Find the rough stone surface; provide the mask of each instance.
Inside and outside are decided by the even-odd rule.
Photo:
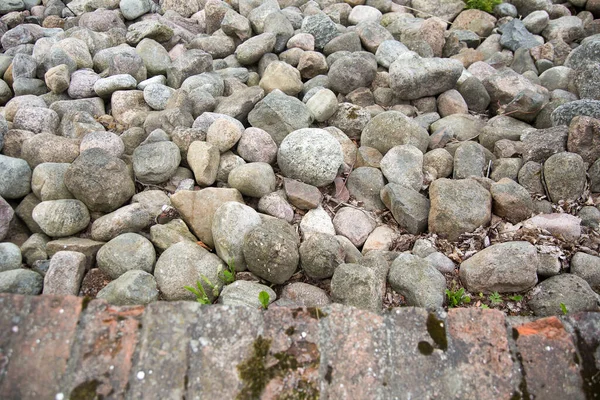
[[[446,285],[444,276],[434,267],[430,263],[419,257],[407,254],[402,254],[393,261],[390,270],[388,280],[393,289],[404,296],[409,306],[421,307],[429,309],[435,309],[441,307],[444,301],[445,289]]]

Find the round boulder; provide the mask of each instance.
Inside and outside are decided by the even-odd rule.
[[[88,225],[90,221],[90,215],[84,203],[78,200],[70,199],[44,201],[40,203],[33,209],[32,216],[33,220],[37,223],[45,234],[51,237],[63,237],[70,236],[85,229]]]
[[[104,245],[98,252],[96,257],[98,266],[100,270],[108,274],[112,279],[116,279],[128,271],[133,270],[141,270],[152,273],[156,257],[156,253],[152,244],[147,238],[135,233],[126,233],[116,237]]]

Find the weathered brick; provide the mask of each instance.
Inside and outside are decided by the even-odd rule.
[[[388,346],[390,354],[390,369],[387,381],[389,392],[387,398],[400,399],[420,399],[443,398],[446,392],[445,375],[447,371],[448,356],[447,339],[445,328],[445,322],[438,319],[436,315],[419,308],[395,308],[386,316],[389,338]]]
[[[325,316],[324,312],[317,308],[308,309],[304,308],[293,309],[277,307],[272,307],[264,315],[264,326],[263,335],[270,340],[270,347],[266,362],[267,370],[270,380],[267,384],[264,393],[265,398],[299,398],[314,399],[319,397],[320,379],[319,323]],[[271,366],[271,361],[276,364]]]
[[[447,327],[451,350],[451,366],[449,370],[455,387],[451,388],[452,397],[463,399],[510,399],[516,392],[521,379],[517,368],[514,364],[510,352],[504,314],[496,310],[481,310],[470,308],[456,308],[448,310]]]
[[[558,318],[554,317],[548,317],[518,326],[515,329],[518,334],[516,341],[518,353],[522,363],[527,392],[530,397],[548,400],[558,399],[585,399],[585,395],[582,389],[582,383],[578,362],[578,358],[573,341]]]
[[[174,399],[180,399],[185,395],[188,363],[188,351],[192,328],[198,321],[199,311],[202,306],[197,302],[158,302],[148,305],[142,319],[142,326],[139,337],[139,341],[129,379],[129,389],[125,397],[133,400],[144,399],[155,399],[159,400]]]
[[[59,391],[59,382],[66,368],[77,326],[82,306],[82,298],[70,296],[38,296],[30,299],[31,308],[27,318],[19,329],[19,336],[12,339],[11,348],[12,354],[6,375],[0,386],[0,391],[5,399],[53,399]]]
[[[583,389],[589,399],[600,399],[600,313],[584,312],[569,316],[565,319],[573,326],[575,332],[577,345],[581,359],[581,368],[583,380]]]
[[[23,327],[26,321],[26,318],[30,311],[31,305],[31,301],[34,297],[28,296],[5,294],[0,294],[0,387],[3,387],[3,382],[6,376],[7,371],[14,354],[13,347],[13,343],[19,339],[23,332]]]
[[[322,377],[321,388],[321,397],[333,399],[363,399],[384,398],[386,379],[389,367],[387,333],[384,317],[369,312],[335,304],[322,310],[329,315],[320,319],[320,338],[321,360],[320,372]]]
[[[192,329],[189,344],[187,344],[189,357],[189,367],[187,373],[187,388],[186,399],[234,399],[244,387],[245,383],[241,378],[236,366],[254,356],[253,346],[262,328],[262,314],[260,310],[243,307],[212,305],[214,306],[200,308],[197,323]]]
[[[103,300],[93,300],[82,314],[76,338],[62,383],[61,388],[64,398],[80,398],[85,394],[89,395],[94,393],[100,398],[123,398],[125,393],[132,366],[132,358],[138,341],[139,327],[144,307],[140,306],[119,307],[111,306]]]

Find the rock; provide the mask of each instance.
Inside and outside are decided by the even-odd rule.
[[[245,236],[243,244],[243,254],[247,264],[248,270],[259,277],[275,284],[281,284],[287,281],[296,270],[299,260],[298,248],[300,241],[293,227],[286,222],[278,219],[267,220],[251,230]]]
[[[229,180],[229,175],[233,169],[246,164],[246,162],[240,157],[236,155],[231,151],[227,151],[220,156],[219,165],[217,173],[217,181],[225,183]]]
[[[13,129],[21,129],[30,131],[36,133],[49,133],[56,134],[60,121],[58,114],[54,111],[50,109],[37,107],[31,108],[22,107],[18,109],[13,118]]]
[[[0,293],[8,293],[24,295],[37,295],[42,292],[43,280],[44,278],[36,272],[24,269],[15,269],[8,271],[0,272]]]
[[[453,172],[454,160],[452,155],[446,150],[441,148],[437,148],[425,153],[423,157],[423,172],[431,174],[436,178],[448,178]]]
[[[162,213],[165,206],[170,206],[171,204],[169,196],[164,192],[160,190],[146,190],[137,194],[132,197],[131,203],[134,204],[138,203],[144,207],[149,214],[152,219],[156,218]]]
[[[50,238],[44,234],[38,233],[34,233],[23,243],[20,249],[23,258],[25,262],[28,266],[33,266],[36,262],[41,261],[47,261],[48,257],[46,249],[46,245],[50,240]]]
[[[576,252],[571,259],[571,273],[585,280],[589,284],[591,288],[597,292],[600,292],[600,257],[591,255],[581,252]]]
[[[418,192],[402,185],[394,183],[388,183],[381,191],[381,199],[388,209],[389,209],[401,228],[405,229],[412,234],[417,234],[424,233],[427,229],[428,217],[430,206],[429,200]]]
[[[158,20],[153,20],[150,19],[144,20],[132,24],[128,26],[126,37],[126,41],[130,46],[135,46],[142,40],[146,38],[155,40],[160,43],[169,41],[173,36],[174,32],[171,28]]]
[[[96,81],[100,79],[100,76],[90,69],[82,69],[76,71],[71,74],[70,82],[68,90],[68,94],[71,98],[76,99],[80,99],[92,97],[96,95],[94,88]]]
[[[333,224],[337,234],[348,238],[357,248],[363,245],[370,233],[375,229],[376,225],[374,218],[363,211],[350,207],[344,207],[338,210],[338,211],[333,219]]]
[[[62,237],[71,236],[87,228],[90,221],[90,215],[84,203],[78,200],[68,199],[63,200],[41,201],[33,210],[32,217],[46,235],[53,237]]]
[[[390,86],[394,91],[395,96],[400,99],[405,100],[410,100],[417,99],[428,96],[434,96],[454,88],[463,70],[463,66],[460,62],[456,60],[436,58],[415,58],[401,57],[392,63],[389,68],[390,78]]]
[[[355,105],[350,103],[343,103],[336,105],[336,112],[331,116],[327,122],[332,126],[342,130],[349,138],[356,139],[360,138],[361,133],[371,118],[371,116],[367,109]]]
[[[198,191],[192,191],[186,190],[180,191],[171,196],[172,205],[176,208],[182,218],[190,228],[197,238],[210,247],[214,247],[214,241],[212,235],[212,224],[215,211],[224,203],[230,201],[235,201],[244,204],[242,196],[236,189],[222,188],[206,188]],[[195,212],[201,209],[202,213]]]
[[[158,288],[165,298],[170,301],[183,300],[195,300],[194,294],[184,288],[187,286],[196,287],[200,282],[208,298],[212,302],[218,297],[223,284],[220,277],[225,267],[222,261],[215,255],[204,249],[195,243],[184,241],[173,245],[163,252],[157,261],[154,272]]]
[[[515,224],[529,218],[533,212],[534,208],[533,202],[529,193],[526,189],[511,179],[504,178],[491,185],[490,191],[492,198],[492,208],[494,214],[507,219],[511,223]]]
[[[330,89],[341,94],[346,94],[360,87],[369,87],[374,79],[377,71],[377,63],[372,54],[359,52],[361,53],[353,53],[347,56],[339,58],[330,66],[328,75],[330,84]]]
[[[562,274],[547,279],[538,285],[535,293],[528,303],[535,315],[541,317],[553,315],[563,315],[562,304],[570,315],[583,311],[598,311],[600,308],[600,301],[597,294],[593,292],[588,283],[583,279],[578,276],[571,274]]]
[[[569,214],[564,213],[554,214],[543,214],[537,215],[527,220],[523,224],[522,226],[537,229],[542,229],[547,231],[551,234],[566,241],[577,241],[581,234],[581,221],[579,218]]]
[[[286,196],[289,202],[296,207],[303,210],[309,210],[318,207],[322,199],[321,191],[314,186],[303,183],[296,180],[284,178],[284,188]]]
[[[440,272],[445,274],[446,273],[454,273],[455,267],[454,262],[449,258],[440,252],[435,252],[423,257],[426,261]]]
[[[238,62],[243,65],[249,65],[257,63],[263,55],[272,51],[276,41],[276,35],[270,32],[265,32],[247,40],[237,47],[235,51],[235,55]]]
[[[400,145],[413,145],[422,152],[426,151],[428,145],[429,139],[427,131],[400,112],[394,111],[388,111],[379,114],[370,120],[363,130],[361,137],[361,145],[372,147],[378,150],[383,154],[387,153],[392,147]]]
[[[565,152],[567,143],[568,131],[566,126],[558,126],[552,128],[534,131],[526,134],[522,139],[522,146],[523,162],[526,163],[532,161],[539,163],[546,161],[551,156],[557,153]]]
[[[491,194],[475,181],[470,179],[459,180],[437,179],[430,185],[430,197],[431,205],[428,222],[429,231],[446,237],[450,240],[457,240],[462,233],[472,232],[480,226],[485,225],[491,220]]]
[[[301,30],[302,32],[311,34],[315,40],[315,46],[318,50],[322,50],[332,39],[339,35],[337,27],[333,21],[328,16],[323,13],[318,13],[320,14],[308,15],[303,20]]]
[[[530,49],[541,44],[527,28],[524,23],[525,22],[515,18],[502,26],[502,36],[500,40],[501,45],[515,52],[519,48],[525,48]]]
[[[118,278],[111,282],[96,294],[96,298],[105,300],[110,304],[119,306],[136,305],[146,305],[158,300],[159,294],[154,276],[144,271],[138,270],[131,270],[126,272]]]
[[[212,57],[207,53],[201,50],[194,49],[190,49],[181,56],[175,59],[171,65],[167,70],[167,85],[175,89],[180,88],[182,84],[188,77],[212,71]]]
[[[206,141],[212,145],[217,147],[221,154],[234,147],[242,135],[242,130],[237,124],[225,119],[218,119],[211,124],[207,131]]]
[[[156,257],[155,251],[151,242],[141,235],[134,233],[125,233],[118,236],[107,243],[98,251],[96,258],[99,269],[107,274],[114,280],[126,272],[132,270],[142,270],[152,274]]]
[[[253,127],[262,129],[270,134],[277,145],[281,145],[284,138],[290,133],[296,130],[309,127],[313,121],[313,117],[306,105],[296,98],[289,96],[278,90],[274,90],[257,103],[253,110],[248,115],[248,121]]]
[[[220,295],[218,301],[220,304],[232,306],[244,306],[256,309],[263,307],[259,299],[259,294],[262,292],[266,292],[269,296],[269,304],[276,300],[276,294],[270,287],[254,282],[239,280],[229,285],[225,286]]]
[[[600,120],[584,116],[577,116],[570,122],[567,146],[568,151],[572,153],[576,153],[580,155],[585,163],[592,164],[600,157]]]
[[[8,233],[11,222],[13,220],[15,212],[14,211],[10,204],[5,201],[0,195],[0,241],[4,239]]]
[[[564,152],[555,154],[548,158],[544,164],[544,177],[550,200],[556,203],[560,200],[573,201],[578,199],[584,192],[586,181],[586,170],[583,160],[580,155],[573,153]]]
[[[467,104],[461,94],[456,89],[452,89],[443,93],[439,96],[437,100],[438,112],[442,118],[454,114],[468,114],[468,108]]]
[[[54,255],[50,261],[49,268],[44,277],[44,281],[43,294],[54,295],[65,295],[78,296],[86,267],[86,258],[84,254],[70,251],[59,251]]]
[[[390,269],[388,280],[391,286],[395,291],[404,296],[406,301],[409,306],[422,307],[432,310],[442,307],[445,297],[446,282],[444,276],[435,268],[430,263],[419,257],[408,254],[400,254],[393,262]]]
[[[556,108],[551,115],[552,122],[554,126],[565,125],[569,125],[575,116],[586,116],[598,119],[600,119],[600,101],[585,99],[583,100],[577,100],[566,103]]]
[[[484,79],[483,83],[490,96],[492,108],[503,114],[509,114],[513,117],[528,122],[533,121],[542,108],[549,102],[549,94],[546,89],[531,83],[528,79],[521,75],[510,69],[504,69],[493,74]]]
[[[307,107],[313,115],[315,120],[319,122],[324,122],[334,115],[338,108],[338,103],[335,94],[331,90],[323,88],[323,89],[317,91],[306,103]]]
[[[139,42],[136,47],[136,51],[140,58],[141,58],[149,76],[159,77],[162,76],[163,82],[157,82],[163,84],[167,82],[165,78],[167,74],[168,68],[171,66],[172,62],[166,49],[160,44],[154,40],[146,38]],[[138,86],[138,89],[143,90],[144,88]]]
[[[64,181],[66,186],[75,197],[80,200],[92,211],[111,212],[123,205],[135,192],[134,182],[125,163],[103,150],[94,148],[82,152],[66,171]]]
[[[257,212],[252,208],[237,202],[226,202],[216,209],[213,217],[212,226],[212,233],[216,252],[221,259],[224,260],[238,272],[244,271],[247,269],[243,251],[243,245],[245,237],[251,230],[261,224],[261,219]]]
[[[290,96],[295,96],[302,91],[303,87],[300,72],[292,66],[284,62],[276,61],[269,64],[265,70],[260,81],[259,85],[267,94],[277,89]]]
[[[548,42],[557,39],[561,39],[568,44],[573,42],[573,41],[582,39],[585,35],[583,27],[583,22],[579,17],[569,15],[550,20],[546,28],[542,31],[542,35]]]
[[[336,176],[339,168],[343,161],[342,149],[338,141],[333,138],[328,132],[320,129],[312,128],[296,130],[285,137],[279,148],[277,159],[279,166],[286,177],[297,179],[301,181],[318,187],[330,184]]]
[[[93,148],[99,148],[105,150],[115,157],[119,158],[123,155],[125,148],[123,141],[119,136],[111,132],[99,131],[91,132],[85,135],[81,141],[80,148],[80,152]]]
[[[40,133],[26,140],[22,146],[22,158],[26,160],[33,169],[38,165],[45,162],[70,163],[74,161],[79,156],[79,146],[78,142],[73,140],[48,133]]]
[[[358,264],[341,264],[335,271],[331,281],[331,292],[332,300],[345,305],[367,310],[376,313],[381,311],[382,304],[381,281],[374,270]]]
[[[151,2],[148,0],[120,0],[119,5],[121,11],[126,20],[134,20],[143,15],[147,13],[151,10]]]
[[[0,155],[0,196],[6,199],[18,199],[27,195],[31,190],[31,180],[32,172],[27,162],[18,158],[8,157],[4,155]]]
[[[383,175],[378,168],[368,167],[359,167],[351,172],[346,182],[346,186],[350,194],[358,201],[363,203],[363,207],[367,210],[383,210],[385,206],[380,198],[379,194],[385,184]]]
[[[416,191],[420,191],[423,181],[423,153],[415,146],[409,144],[396,146],[390,149],[384,156],[381,161],[381,170],[383,174],[389,182],[403,185]]]
[[[308,211],[302,218],[300,225],[300,229],[304,238],[306,239],[314,233],[323,233],[333,235],[335,235],[335,230],[331,218],[327,212],[319,205],[317,208]]]
[[[143,183],[158,184],[166,181],[174,175],[181,161],[180,151],[175,143],[168,141],[161,141],[143,144],[135,149],[132,160],[134,172],[137,179]]]
[[[268,163],[256,162],[242,165],[235,168],[229,173],[228,182],[229,186],[238,190],[244,195],[259,198],[270,193],[275,191],[276,187],[276,178],[272,168]]]
[[[142,231],[149,226],[153,219],[151,215],[148,211],[145,206],[139,203],[135,203],[120,208],[113,212],[96,219],[92,224],[91,233],[91,238],[98,241],[108,241],[123,233],[136,232]]]
[[[532,288],[537,282],[537,271],[539,260],[536,248],[528,242],[507,242],[493,245],[480,251],[467,260],[462,262],[460,266],[460,279],[469,291],[474,293],[481,292],[489,293],[497,291],[501,293],[514,292],[523,292]]]
[[[600,210],[593,206],[583,206],[577,215],[581,220],[581,225],[589,227],[593,229],[597,229],[600,228]]]
[[[143,96],[146,103],[155,110],[162,110],[166,109],[169,101],[175,94],[175,90],[165,85],[161,84],[150,84],[144,88],[143,92]]]
[[[411,6],[420,11],[415,15],[419,18],[427,18],[432,15],[451,22],[465,7],[464,2],[459,0],[436,0],[432,1],[426,0],[414,0]]]
[[[161,224],[157,224],[150,227],[150,239],[154,246],[162,252],[174,244],[183,241],[197,242],[197,238],[190,232],[186,224],[180,219],[175,219],[163,225]]]
[[[277,153],[277,146],[269,134],[265,131],[261,129],[251,127],[244,130],[241,137],[238,142],[237,147],[238,154],[247,162],[265,162],[271,164],[275,162]]]
[[[304,241],[300,247],[299,252],[301,265],[306,275],[313,279],[326,279],[331,277],[338,265],[344,262],[345,253],[343,247],[335,237],[331,235],[322,233],[314,233]]]
[[[0,243],[0,272],[2,272],[21,268],[22,258],[21,250],[18,246],[14,244],[9,242]]]
[[[220,158],[220,153],[217,147],[206,142],[194,141],[189,146],[187,154],[187,160],[193,172],[197,183],[202,186],[210,186],[216,181]]]
[[[290,301],[298,306],[305,307],[323,307],[329,305],[331,302],[325,291],[315,286],[301,282],[297,282],[286,285],[282,290],[280,299]]]

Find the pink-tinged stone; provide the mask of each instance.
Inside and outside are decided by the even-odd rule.
[[[564,213],[555,213],[551,214],[541,214],[533,217],[527,220],[523,223],[523,227],[543,229],[549,232],[554,236],[561,238],[567,241],[576,241],[581,235],[581,219],[572,215]]]

